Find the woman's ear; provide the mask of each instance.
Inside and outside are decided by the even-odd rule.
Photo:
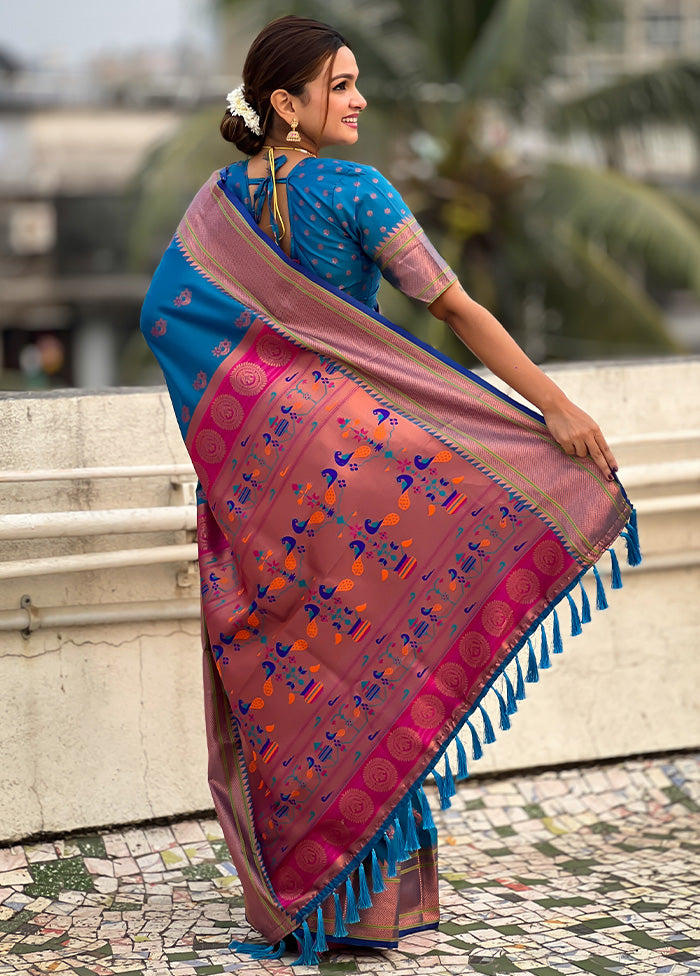
[[[273,92],[270,97],[270,102],[273,109],[281,119],[289,124],[295,115],[294,104],[294,99],[288,92],[282,89],[278,89]]]

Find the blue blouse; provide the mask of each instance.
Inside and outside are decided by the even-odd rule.
[[[291,226],[290,257],[308,270],[373,309],[377,309],[377,295],[382,275],[406,294],[429,304],[456,280],[455,275],[435,250],[396,189],[373,167],[336,159],[307,157],[296,165],[285,178],[276,178],[276,183],[285,185]],[[256,180],[247,178],[247,160],[241,160],[222,170],[222,177],[258,222],[271,195],[270,176]],[[276,170],[285,162],[285,156],[276,159]]]

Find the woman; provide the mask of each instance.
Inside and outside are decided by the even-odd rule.
[[[253,43],[243,70],[243,86],[231,93],[220,131],[248,157],[213,174],[188,209],[143,304],[142,329],[160,362],[200,481],[198,523],[202,591],[206,711],[212,796],[244,890],[248,920],[271,943],[269,948],[234,943],[243,952],[279,956],[294,933],[306,964],[333,942],[394,947],[402,934],[438,926],[436,836],[422,782],[432,771],[445,806],[467,768],[464,734],[476,759],[494,734],[487,702],[494,703],[503,729],[539,668],[531,637],[540,634],[539,667],[548,667],[549,642],[562,649],[556,602],[568,599],[575,633],[582,622],[570,591],[578,587],[584,623],[590,612],[580,577],[593,566],[600,608],[606,599],[594,564],[625,527],[631,561],[639,559],[633,512],[615,476],[616,462],[598,426],[526,357],[492,316],[467,296],[393,187],[375,169],[318,155],[330,145],[354,145],[365,100],[357,89],[358,68],[346,41],[329,26],[288,16],[267,26]],[[448,324],[482,361],[541,411],[522,407],[380,317],[375,299],[381,274]],[[434,767],[454,739],[459,768]],[[527,654],[525,680],[518,655]]]

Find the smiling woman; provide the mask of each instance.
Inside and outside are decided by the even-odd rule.
[[[539,667],[549,667],[548,639],[562,649],[556,603],[568,601],[574,634],[591,614],[580,580],[625,528],[631,562],[640,560],[633,511],[615,475],[616,463],[598,426],[533,365],[488,312],[469,299],[394,187],[375,168],[317,154],[327,146],[354,144],[365,101],[358,89],[358,68],[346,40],[325,24],[289,16],[266,26],[249,51],[241,87],[230,93],[221,133],[248,157],[214,173],[190,205],[157,271],[143,307],[142,328],[165,373],[176,414],[199,478],[198,517],[210,786],[245,897],[247,918],[272,944],[268,947],[236,942],[231,947],[258,956],[282,956],[287,941],[298,942],[300,963],[311,964],[331,943],[394,947],[401,936],[438,925],[437,838],[422,782],[432,772],[444,806],[468,770],[463,734],[475,759],[495,736],[487,705],[495,702],[503,729],[539,668],[530,638],[541,634]],[[376,299],[381,274],[444,321],[498,374],[545,413],[522,406],[421,344],[379,314]],[[434,769],[452,740],[457,744],[458,768]],[[599,607],[606,603],[601,580],[596,576]],[[571,590],[582,599],[580,618]],[[551,615],[550,639],[542,622]]]

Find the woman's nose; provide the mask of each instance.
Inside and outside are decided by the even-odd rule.
[[[357,89],[353,99],[353,107],[357,108],[361,111],[365,109],[367,105],[367,101]]]

